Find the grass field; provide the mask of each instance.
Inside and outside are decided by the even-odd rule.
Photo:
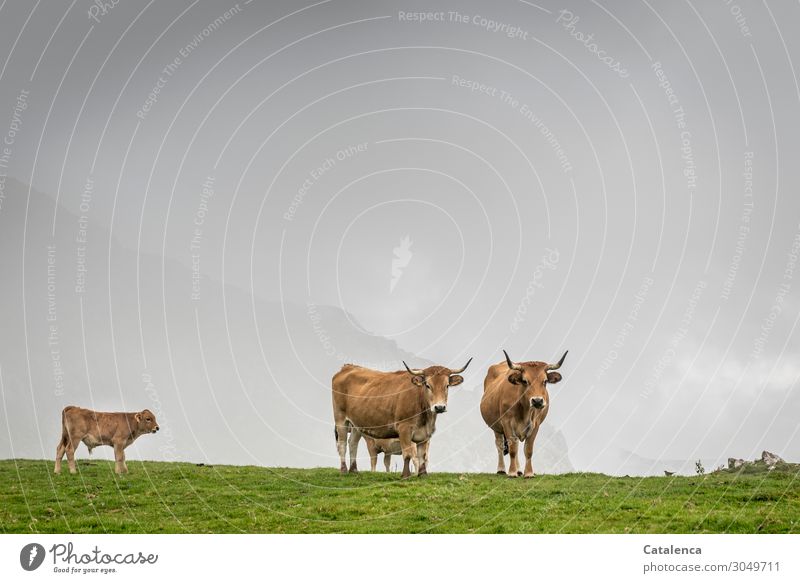
[[[127,462],[131,473],[119,479],[113,473],[113,462],[79,460],[79,475],[54,475],[51,461],[33,460],[0,460],[0,528],[7,533],[232,533],[628,533],[784,533],[800,531],[800,465],[782,464],[769,473],[759,465],[693,477],[620,478],[596,474],[543,475],[527,481],[488,474],[433,473],[421,479],[400,480],[398,474],[364,472],[340,477],[337,469],[301,469],[225,466],[199,466],[187,463]]]

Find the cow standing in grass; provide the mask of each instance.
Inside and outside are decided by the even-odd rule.
[[[345,365],[332,378],[332,394],[335,428],[341,473],[347,473],[348,469],[345,459],[348,442],[348,428],[353,427],[349,437],[350,455],[350,472],[357,472],[356,462],[358,442],[362,434],[375,439],[399,439],[404,463],[402,478],[411,476],[410,463],[412,458],[416,459],[417,472],[420,476],[428,473],[424,458],[427,447],[417,447],[428,442],[434,432],[437,415],[446,412],[449,387],[461,384],[464,379],[460,375],[469,365],[470,360],[459,371],[440,366],[432,366],[425,369],[411,369],[404,363],[407,371],[381,372],[350,364]]]
[[[555,384],[562,380],[561,373],[555,372],[564,362],[567,351],[555,365],[537,361],[513,363],[504,350],[505,361],[490,366],[484,381],[484,392],[480,406],[481,415],[486,423],[494,432],[498,458],[497,474],[506,474],[504,454],[508,453],[510,457],[508,477],[516,477],[524,474],[519,469],[517,457],[520,441],[524,442],[525,463],[524,478],[530,478],[534,475],[532,463],[533,446],[540,426],[549,411],[549,396],[546,384]]]
[[[55,474],[61,473],[61,461],[66,452],[70,473],[75,474],[77,470],[74,455],[76,447],[82,442],[88,447],[90,455],[93,448],[103,444],[113,446],[115,455],[115,470],[117,474],[127,473],[124,450],[140,436],[159,431],[159,427],[152,412],[147,409],[137,413],[105,412],[98,412],[74,406],[67,406],[62,413],[62,436],[57,448],[55,467]]]

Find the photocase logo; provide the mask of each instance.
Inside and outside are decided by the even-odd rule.
[[[391,264],[391,271],[390,292],[391,294],[402,276],[403,270],[410,263],[413,253],[409,250],[413,243],[407,234],[400,241],[399,246],[393,248],[393,256]]]
[[[20,563],[23,569],[27,571],[33,571],[40,567],[44,560],[46,555],[44,547],[37,543],[30,543],[23,547],[20,553]]]

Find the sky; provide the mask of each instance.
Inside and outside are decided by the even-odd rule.
[[[554,361],[569,349],[546,423],[557,447],[549,454],[579,470],[626,474],[692,469],[698,458],[710,466],[772,450],[790,461],[800,459],[797,320],[800,205],[796,168],[800,96],[795,66],[800,48],[790,29],[800,10],[790,3],[503,2],[122,2],[112,7],[76,0],[70,4],[8,2],[0,10],[0,214],[2,317],[0,457],[51,457],[60,432],[58,412],[68,403],[114,410],[157,409],[172,434],[138,441],[131,455],[145,458],[300,466],[339,465],[331,437],[330,376],[346,361],[393,371],[404,358],[456,367],[475,357],[436,432],[448,451],[431,452],[433,469],[493,471],[494,439],[477,412],[485,370],[507,350],[513,359]]]

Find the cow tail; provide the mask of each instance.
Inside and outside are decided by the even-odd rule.
[[[339,429],[335,428],[334,429],[335,440],[338,442],[338,430]]]
[[[69,437],[66,420],[66,416],[67,408],[62,411],[62,428],[61,445],[65,447],[69,446]]]
[[[509,449],[508,442],[504,434],[503,437],[503,453],[504,455],[508,455],[509,453]]]

